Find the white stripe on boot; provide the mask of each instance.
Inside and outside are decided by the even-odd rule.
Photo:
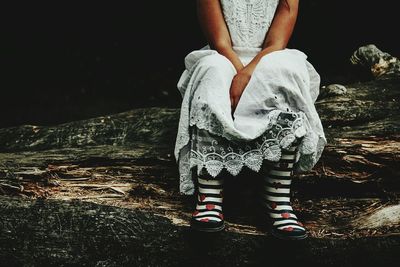
[[[290,202],[290,188],[292,179],[293,169],[296,157],[296,150],[298,143],[293,143],[289,150],[282,149],[282,154],[281,159],[279,162],[271,164],[265,175],[263,180],[264,184],[263,193],[264,206],[267,208],[267,212],[273,223],[272,226],[284,233],[287,231],[287,233],[291,232],[293,237],[293,230],[297,229],[300,230],[299,235],[304,235],[305,229],[294,213],[293,209]]]
[[[206,177],[201,177],[199,175],[197,179],[198,183],[198,191],[196,209],[192,215],[194,219],[201,221],[206,222],[210,220],[219,221],[223,220],[222,206],[223,198],[222,194],[223,190],[223,179],[221,178],[206,179]]]

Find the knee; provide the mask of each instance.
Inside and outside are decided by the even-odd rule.
[[[265,74],[270,73],[275,75],[277,74],[281,74],[287,76],[291,76],[296,75],[299,71],[299,67],[296,65],[298,65],[295,60],[291,60],[289,56],[284,54],[280,51],[273,53],[269,55],[264,56],[259,62],[257,68],[260,73],[264,73]]]
[[[217,53],[217,54],[208,55],[202,58],[201,58],[199,63],[200,67],[207,69],[210,69],[214,71],[230,71],[235,70],[234,66],[233,65],[230,61],[229,59],[222,55]]]

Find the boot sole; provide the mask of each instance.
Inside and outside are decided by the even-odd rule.
[[[306,233],[300,236],[288,236],[281,234],[278,232],[273,229],[275,228],[270,228],[270,230],[269,232],[275,237],[284,240],[302,240],[307,238],[308,236],[308,234]]]
[[[301,240],[305,239],[309,236],[307,232],[306,231],[303,235],[297,236],[287,236],[280,233],[275,230],[273,226],[273,222],[270,217],[266,214],[265,213],[265,208],[259,203],[258,202],[259,211],[259,215],[263,222],[263,225],[266,226],[267,231],[273,236],[279,239],[286,240]]]
[[[222,226],[218,228],[202,228],[191,226],[191,228],[197,231],[204,232],[219,232],[224,230],[225,228],[224,224],[223,226]]]
[[[225,229],[225,221],[221,226],[212,228],[210,227],[202,227],[191,223],[190,225],[192,229],[197,231],[204,232],[219,232]]]

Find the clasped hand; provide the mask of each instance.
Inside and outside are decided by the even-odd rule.
[[[243,69],[237,73],[232,80],[230,88],[231,111],[231,113],[232,117],[242,94],[250,80],[251,76],[251,74],[244,69]]]

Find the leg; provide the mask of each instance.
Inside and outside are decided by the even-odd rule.
[[[191,227],[199,231],[214,232],[223,230],[225,226],[223,217],[222,208],[222,204],[223,198],[222,194],[223,190],[223,178],[218,177],[214,178],[210,177],[209,174],[203,174],[197,176],[198,185],[198,189],[196,205],[196,210],[193,212],[191,220]]]
[[[210,119],[210,114],[215,115],[218,120],[226,121],[224,124],[229,124],[231,110],[229,90],[231,83],[236,71],[231,62],[225,57],[219,54],[213,54],[200,59],[196,68],[192,75],[191,84],[193,84],[191,91],[192,96],[190,100],[190,119],[192,123],[190,125],[201,123]]]
[[[293,169],[293,165],[295,162],[295,155],[299,140],[297,139],[288,150],[282,150],[282,155],[281,160],[277,163],[273,163],[271,168],[264,173],[263,178],[263,203],[266,208],[266,212],[271,224],[271,234],[282,239],[303,239],[307,237],[307,232],[302,223],[298,219],[291,206],[290,197],[290,192]]]

